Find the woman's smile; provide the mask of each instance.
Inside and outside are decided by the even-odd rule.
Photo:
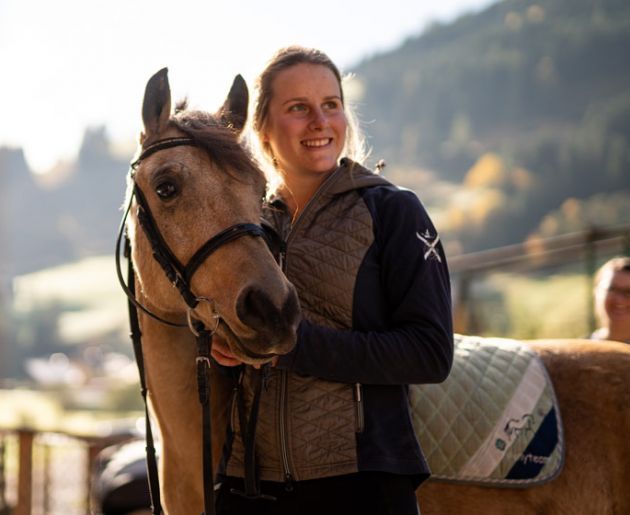
[[[332,138],[319,138],[317,139],[306,139],[302,141],[303,145],[309,148],[320,148],[328,145],[332,143]]]

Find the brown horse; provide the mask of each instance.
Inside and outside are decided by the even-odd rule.
[[[419,488],[418,497],[423,515],[540,514],[630,514],[630,346],[608,342],[558,340],[532,342],[531,346],[541,354],[553,382],[564,423],[566,454],[564,467],[558,477],[545,485],[526,488],[493,488],[429,481]],[[164,239],[179,261],[185,264],[211,236],[236,223],[257,223],[260,217],[260,201],[264,188],[264,178],[237,142],[246,117],[247,94],[244,83],[237,79],[224,105],[216,115],[181,110],[171,116],[167,76],[161,71],[148,82],[143,108],[144,133],[141,140],[143,150],[162,140],[185,137],[194,139],[197,144],[165,148],[141,160],[132,178],[144,194]],[[299,317],[295,292],[276,265],[262,239],[246,235],[219,248],[202,263],[190,282],[194,294],[212,301],[200,303],[193,315],[214,328],[216,311],[221,317],[216,330],[230,345],[234,353],[250,364],[265,361],[269,355],[288,352],[295,342],[295,332]],[[189,329],[168,326],[140,312],[143,340],[143,350],[152,409],[162,435],[161,480],[165,510],[173,515],[199,513],[203,510],[200,414],[195,381],[195,341]],[[134,203],[128,225],[139,286],[138,299],[153,312],[169,320],[185,324],[187,306],[152,256],[153,250],[139,224]],[[220,455],[232,386],[218,373],[212,375],[213,441],[215,462]],[[130,181],[128,197],[132,194],[134,182]]]
[[[238,142],[247,115],[248,89],[240,76],[236,78],[226,101],[216,114],[186,110],[182,104],[171,115],[171,99],[166,69],[152,76],[147,85],[142,109],[144,129],[140,139],[140,155],[128,180],[128,200],[133,200],[127,225],[138,286],[137,301],[155,315],[185,327],[169,326],[139,311],[143,352],[152,415],[157,421],[161,436],[160,474],[164,509],[170,514],[194,514],[203,511],[201,440],[201,412],[197,395],[195,338],[186,325],[188,312],[225,340],[240,359],[252,364],[268,361],[271,356],[288,352],[294,346],[300,317],[298,299],[294,288],[286,279],[265,242],[256,231],[243,233],[199,257],[198,249],[204,249],[214,236],[231,227],[257,227],[261,218],[261,200],[265,192],[265,178]],[[160,240],[178,263],[186,265],[190,274],[185,278],[194,308],[189,307],[154,256],[155,248],[150,239]],[[214,442],[215,449],[219,449],[225,426],[220,422],[228,406],[229,386],[221,383],[221,374],[211,370]],[[147,231],[142,213],[149,213],[158,236]]]
[[[566,451],[564,467],[556,479],[543,485],[524,488],[495,488],[439,482],[430,480],[419,488],[418,497],[423,515],[489,515],[573,514],[596,515],[630,514],[630,346],[620,343],[571,340],[551,340],[528,342],[541,356],[547,368],[555,389],[564,425]]]

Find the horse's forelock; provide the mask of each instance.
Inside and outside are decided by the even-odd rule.
[[[170,120],[174,125],[193,139],[208,152],[213,161],[224,171],[237,179],[249,174],[259,175],[264,178],[264,174],[254,162],[250,154],[238,141],[238,137],[232,129],[223,125],[217,116],[203,111],[187,110],[186,100],[178,103],[174,115]]]

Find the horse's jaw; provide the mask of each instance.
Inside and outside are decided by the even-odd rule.
[[[271,343],[265,334],[256,334],[249,336],[240,336],[232,330],[228,324],[221,320],[217,329],[217,333],[228,345],[230,349],[236,357],[245,363],[251,365],[260,365],[271,362],[274,357],[288,353],[294,348],[297,340],[297,326],[288,331],[284,331],[284,336],[280,338],[276,337]]]

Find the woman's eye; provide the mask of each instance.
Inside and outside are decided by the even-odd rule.
[[[339,108],[339,106],[338,102],[334,101],[327,101],[323,106],[325,109],[330,110],[335,110]]]
[[[172,198],[179,192],[175,184],[169,181],[164,181],[158,185],[155,189],[156,193],[161,199],[166,200]]]
[[[306,106],[303,104],[294,104],[289,107],[289,111],[292,112],[303,112],[306,110]]]

